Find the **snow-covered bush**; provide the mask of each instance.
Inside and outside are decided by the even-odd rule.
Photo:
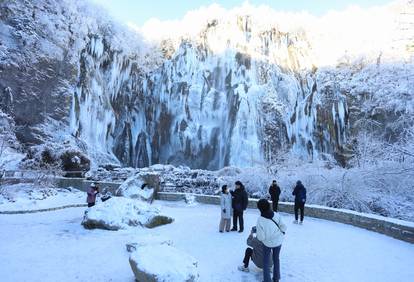
[[[69,176],[82,176],[82,172],[87,172],[90,168],[90,161],[87,156],[82,153],[82,152],[74,150],[64,151],[60,156],[61,164],[63,170],[67,172],[75,171],[74,172],[76,173],[69,173]]]

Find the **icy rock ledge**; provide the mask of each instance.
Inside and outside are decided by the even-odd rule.
[[[164,244],[152,244],[150,243],[146,245],[136,246],[136,250],[132,251],[130,255],[129,262],[136,279],[136,281],[145,282],[168,282],[172,281],[176,282],[189,281],[187,282],[197,281],[199,277],[197,262],[193,257],[182,251],[166,243]]]
[[[115,230],[124,229],[133,226],[143,226],[149,228],[153,228],[162,225],[172,223],[174,219],[165,215],[161,215],[159,210],[142,201],[134,200],[122,197],[114,197],[106,201],[98,204],[87,211],[81,224],[87,229],[94,229],[96,228],[110,230]]]
[[[152,202],[155,196],[155,192],[159,190],[160,180],[160,175],[155,172],[141,172],[138,174],[130,177],[123,182],[117,190],[115,194],[118,196],[121,196],[129,198],[143,200],[143,201]]]

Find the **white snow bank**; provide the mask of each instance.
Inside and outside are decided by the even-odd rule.
[[[59,207],[67,205],[82,204],[86,203],[86,197],[85,193],[75,189],[69,188],[64,189],[58,188],[43,187],[28,183],[20,183],[22,184],[8,185],[4,185],[0,187],[0,211],[10,211],[33,210]]]
[[[129,260],[132,269],[135,275],[137,281],[157,281],[161,282],[163,281],[167,282],[172,281],[178,282],[185,281],[197,281],[199,276],[197,267],[198,263],[195,258],[180,250],[166,244],[158,245],[153,245],[140,246],[135,252],[131,253]]]
[[[136,242],[149,235],[165,237],[174,241],[174,246],[195,258],[198,262],[199,280],[203,282],[230,281],[262,281],[262,272],[251,265],[250,273],[239,272],[237,268],[243,258],[246,246],[247,233],[219,233],[220,207],[201,204],[195,207],[189,206],[182,202],[170,202],[156,201],[165,213],[177,219],[174,223],[154,229],[132,228],[116,232],[108,232],[104,230],[86,230],[79,224],[84,212],[84,208],[76,208],[44,213],[19,215],[0,215],[0,242],[8,242],[0,245],[0,270],[2,282],[23,281],[62,282],[85,281],[110,281],[118,282],[135,280],[128,261],[130,254],[125,251],[125,243]],[[281,282],[342,282],[357,281],[372,282],[411,281],[414,276],[412,261],[414,254],[414,245],[363,229],[329,221],[305,217],[305,225],[292,224],[293,215],[281,214],[289,230],[281,250]],[[246,231],[256,224],[259,211],[249,208],[244,215]],[[22,265],[31,265],[22,271]]]
[[[116,230],[128,228],[130,226],[144,226],[150,228],[173,222],[173,219],[169,217],[161,215],[159,209],[151,206],[145,202],[121,197],[114,197],[106,201],[99,203],[86,212],[82,225],[88,229],[98,228],[112,230]]]

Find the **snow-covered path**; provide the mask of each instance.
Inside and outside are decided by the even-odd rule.
[[[0,215],[0,264],[1,282],[16,281],[135,281],[128,262],[128,254],[125,249],[125,244],[145,234],[158,234],[173,240],[176,247],[189,253],[199,261],[200,281],[261,281],[261,272],[252,267],[251,273],[241,273],[235,269],[241,262],[246,245],[245,241],[251,226],[255,224],[258,212],[250,209],[246,215],[246,230],[244,234],[232,233],[220,234],[217,229],[219,213],[217,206],[204,205],[188,206],[182,203],[161,202],[157,200],[156,205],[162,205],[163,211],[177,219],[173,224],[150,230],[138,228],[120,231],[85,230],[80,224],[84,209],[76,208],[52,212],[23,215]],[[329,282],[410,281],[414,276],[414,245],[396,240],[376,233],[333,222],[308,218],[303,226],[293,225],[291,215],[285,215],[284,219],[288,225],[288,232],[281,251],[282,281],[301,282]]]

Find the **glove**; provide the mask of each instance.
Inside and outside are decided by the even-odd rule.
[[[223,209],[223,213],[226,213],[226,209]]]

